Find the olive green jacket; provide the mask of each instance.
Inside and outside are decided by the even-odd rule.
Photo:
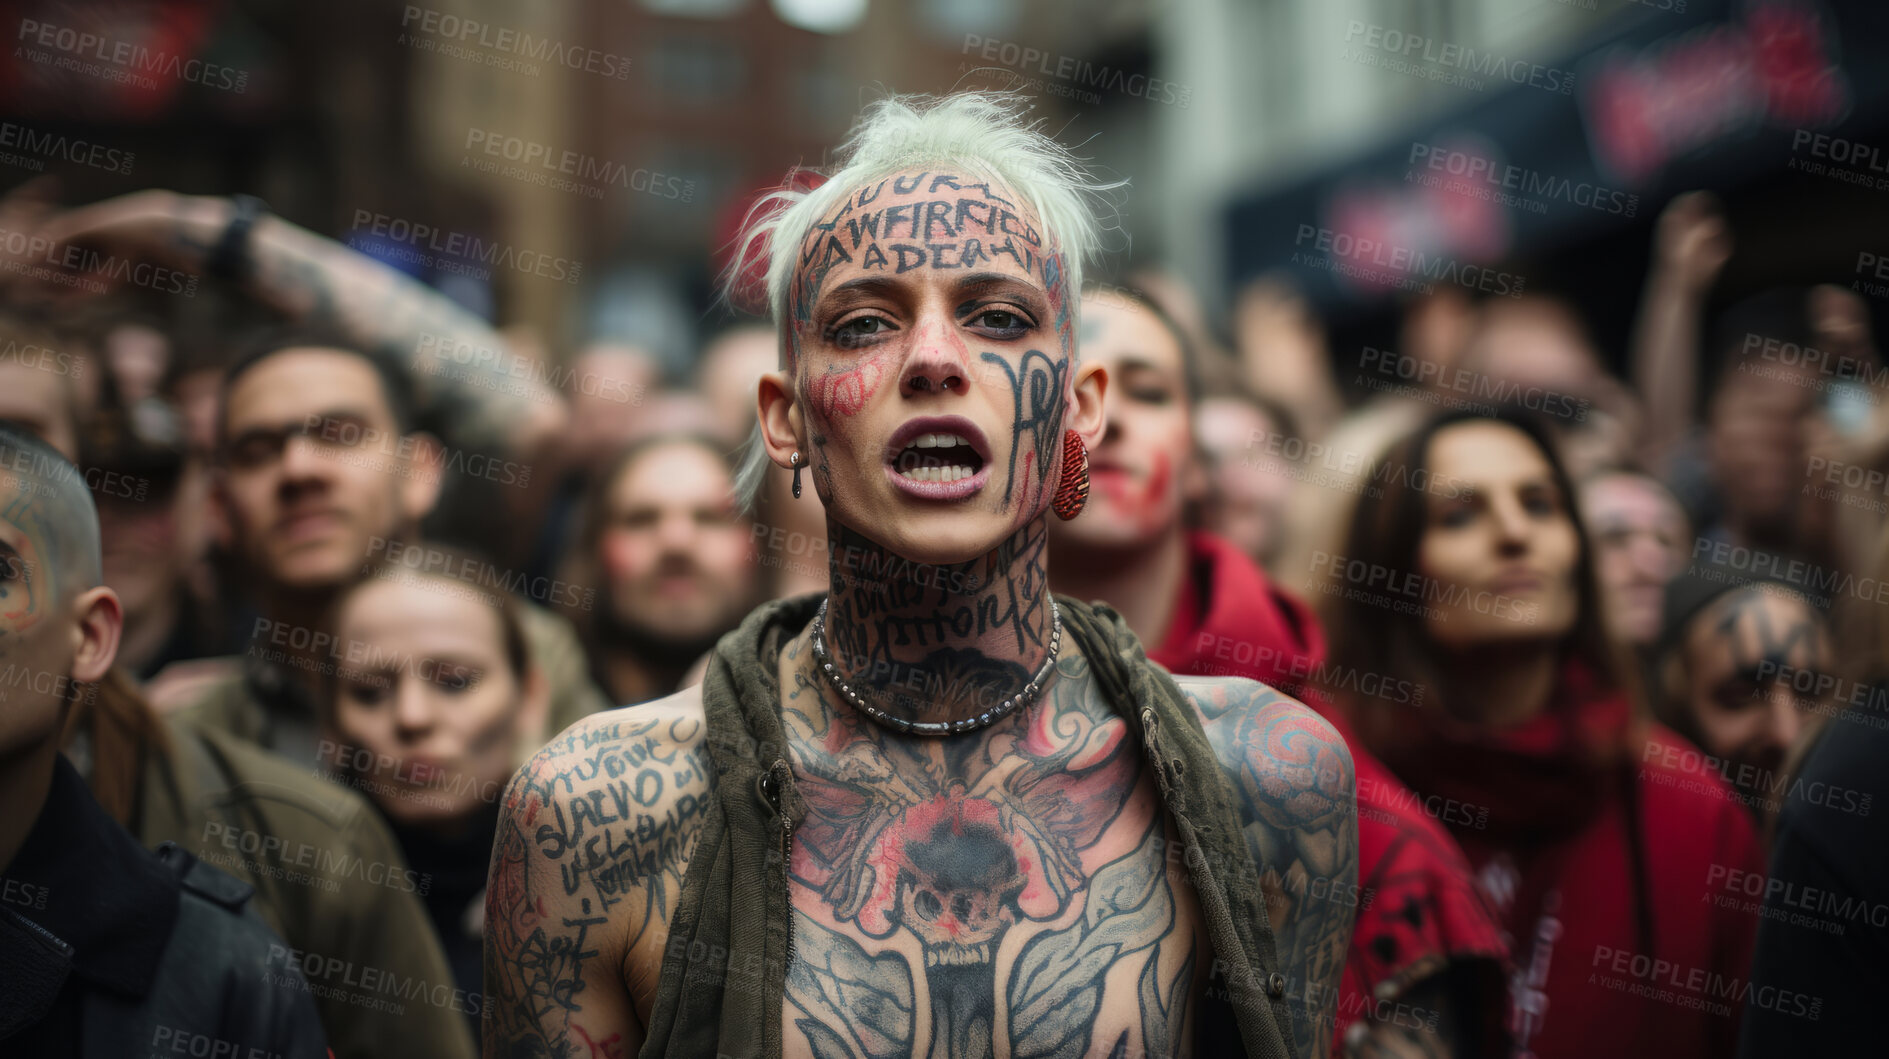
[[[296,764],[236,738],[172,721],[169,748],[148,750],[131,830],[147,848],[171,841],[257,890],[252,906],[286,943],[286,951],[272,954],[271,967],[297,966],[309,983],[335,1059],[439,1057],[457,1059],[476,1055],[466,1016],[482,1013],[483,996],[458,989],[421,900],[430,881],[407,868],[393,835],[367,799]]]
[[[809,623],[821,597],[817,594],[766,604],[720,641],[711,659],[703,692],[708,751],[715,770],[710,800],[674,915],[642,1057],[777,1059],[783,1054],[782,1007],[791,948],[787,869],[792,830],[806,814],[788,760],[776,671],[781,646]],[[1293,1055],[1284,989],[1256,867],[1243,837],[1232,791],[1191,704],[1169,675],[1148,661],[1138,641],[1114,609],[1058,596],[1066,634],[1078,645],[1109,702],[1139,735],[1164,804],[1186,851],[1216,962],[1227,980],[1204,997],[1194,1050],[1201,1055],[1245,1054],[1258,1059],[1285,1059]]]

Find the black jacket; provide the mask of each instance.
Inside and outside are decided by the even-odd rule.
[[[59,757],[46,804],[5,875],[4,900],[0,902],[0,1054],[95,1059],[169,1053],[323,1059],[328,1053],[312,996],[291,951],[245,906],[253,890],[172,845],[149,853],[101,810],[70,763]]]
[[[1850,684],[1850,706],[1830,717],[1805,753],[1796,775],[1775,779],[1782,805],[1767,878],[1726,876],[1717,900],[1737,902],[1759,920],[1753,970],[1741,996],[1745,998],[1740,1057],[1882,1055],[1884,1049],[1880,999],[1889,981],[1889,831],[1884,814],[1889,805],[1889,683]]]

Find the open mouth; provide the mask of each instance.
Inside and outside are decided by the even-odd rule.
[[[914,482],[948,483],[970,478],[983,468],[984,460],[968,440],[957,434],[945,432],[916,435],[893,459],[893,470],[901,476]]]

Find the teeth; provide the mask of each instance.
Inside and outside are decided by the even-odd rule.
[[[961,457],[955,454],[947,457],[924,451],[940,449],[953,450],[961,446],[966,450],[972,450],[969,442],[961,436],[953,433],[928,433],[916,436],[910,441],[897,462],[898,472],[912,481],[947,483],[961,480],[972,476],[975,467],[957,461],[962,458],[974,463],[975,457]]]
[[[946,467],[921,467],[904,470],[899,473],[913,481],[947,483],[969,478],[973,473],[972,468],[962,465],[954,465]]]

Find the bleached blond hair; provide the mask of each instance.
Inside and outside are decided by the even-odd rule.
[[[792,293],[800,246],[812,229],[860,188],[916,168],[939,168],[984,182],[1036,216],[1044,238],[1044,254],[1058,254],[1073,335],[1077,326],[1084,265],[1096,254],[1104,227],[1098,216],[1104,194],[1125,185],[1124,181],[1100,182],[1081,159],[1044,129],[1045,121],[1031,118],[1032,103],[1019,93],[966,92],[940,96],[890,96],[870,103],[840,148],[824,183],[812,189],[790,186],[761,198],[749,213],[727,274],[730,285],[766,261],[765,286],[770,317],[776,326],[783,365],[792,324]],[[736,479],[736,494],[750,511],[770,465],[757,424]]]

